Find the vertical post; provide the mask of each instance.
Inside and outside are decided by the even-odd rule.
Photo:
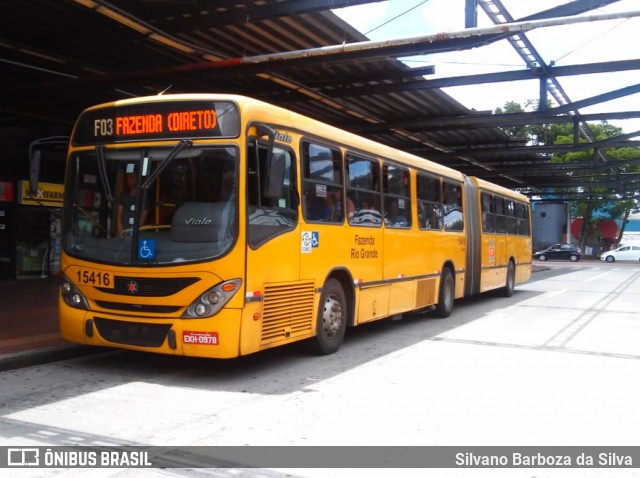
[[[570,209],[571,205],[569,201],[567,201],[567,222],[566,241],[567,243],[571,243],[571,226],[570,228],[571,213]]]
[[[548,88],[547,81],[547,77],[545,76],[540,77],[539,92],[539,100],[538,111],[546,111],[547,109]]]
[[[465,0],[465,28],[477,28],[477,0]]]

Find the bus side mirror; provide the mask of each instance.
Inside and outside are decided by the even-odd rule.
[[[40,166],[41,160],[41,150],[37,150],[32,152],[31,152],[29,160],[30,161],[29,182],[29,192],[30,196],[35,197],[37,194],[38,187]]]
[[[58,145],[65,145],[69,141],[69,137],[63,136],[53,136],[35,140],[29,144],[28,150],[29,164],[29,195],[33,197],[37,196],[40,169],[42,152],[42,145],[50,145],[54,147]]]
[[[280,198],[282,195],[284,182],[285,164],[285,158],[284,154],[272,154],[267,163],[266,181],[265,188],[265,196],[271,198]]]
[[[284,155],[278,154],[274,154],[274,143],[276,133],[274,129],[264,124],[257,125],[258,136],[268,136],[268,150],[265,164],[266,168],[265,174],[264,193],[265,197],[276,198],[281,197],[283,189],[285,168],[285,160]]]

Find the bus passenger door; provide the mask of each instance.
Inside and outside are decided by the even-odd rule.
[[[276,197],[270,197],[266,184],[268,180],[267,167],[267,147],[259,147],[249,146],[247,161],[247,221],[246,234],[247,238],[245,302],[246,306],[241,334],[241,354],[250,353],[277,345],[303,335],[310,335],[313,312],[313,284],[299,284],[299,256],[300,244],[298,228],[298,212],[299,195],[296,189],[296,172],[293,152],[276,147],[273,154],[282,156],[278,160],[284,160],[285,171],[282,192]],[[311,304],[306,311],[295,311],[306,299]],[[302,315],[307,315],[307,324],[301,324],[300,320]]]

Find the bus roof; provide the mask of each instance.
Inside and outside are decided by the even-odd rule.
[[[473,176],[473,180],[477,182],[476,183],[479,188],[485,190],[504,195],[505,196],[522,201],[529,202],[529,199],[524,195],[507,188],[503,187],[482,179]]]
[[[90,107],[84,111],[90,111],[102,108],[125,106],[157,102],[210,100],[215,101],[226,100],[236,102],[241,110],[241,118],[245,125],[248,121],[256,121],[297,130],[302,133],[323,138],[354,149],[354,151],[366,153],[375,157],[398,161],[411,167],[453,179],[463,180],[464,174],[456,170],[432,161],[357,135],[327,124],[312,118],[260,100],[240,95],[205,93],[192,93],[186,94],[156,95],[119,100]],[[478,178],[474,178],[479,187],[521,200],[528,200],[525,196],[508,189]]]
[[[270,105],[273,109],[265,113],[264,102],[244,97],[237,97],[242,99],[242,110],[250,113],[252,117],[260,118],[266,122],[275,123],[272,117],[275,111],[281,110],[282,114],[289,115],[288,126],[303,133],[331,140],[342,145],[352,148],[357,152],[361,152],[375,157],[398,161],[414,168],[420,169],[461,181],[464,176],[461,172],[426,159],[360,136],[303,115],[276,106]]]

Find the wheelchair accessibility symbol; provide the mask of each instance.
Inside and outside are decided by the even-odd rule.
[[[155,257],[155,251],[156,241],[153,239],[144,239],[138,241],[138,259],[143,260],[153,260]]]
[[[316,231],[303,231],[301,237],[301,253],[311,253],[313,248],[319,248],[319,233]]]

